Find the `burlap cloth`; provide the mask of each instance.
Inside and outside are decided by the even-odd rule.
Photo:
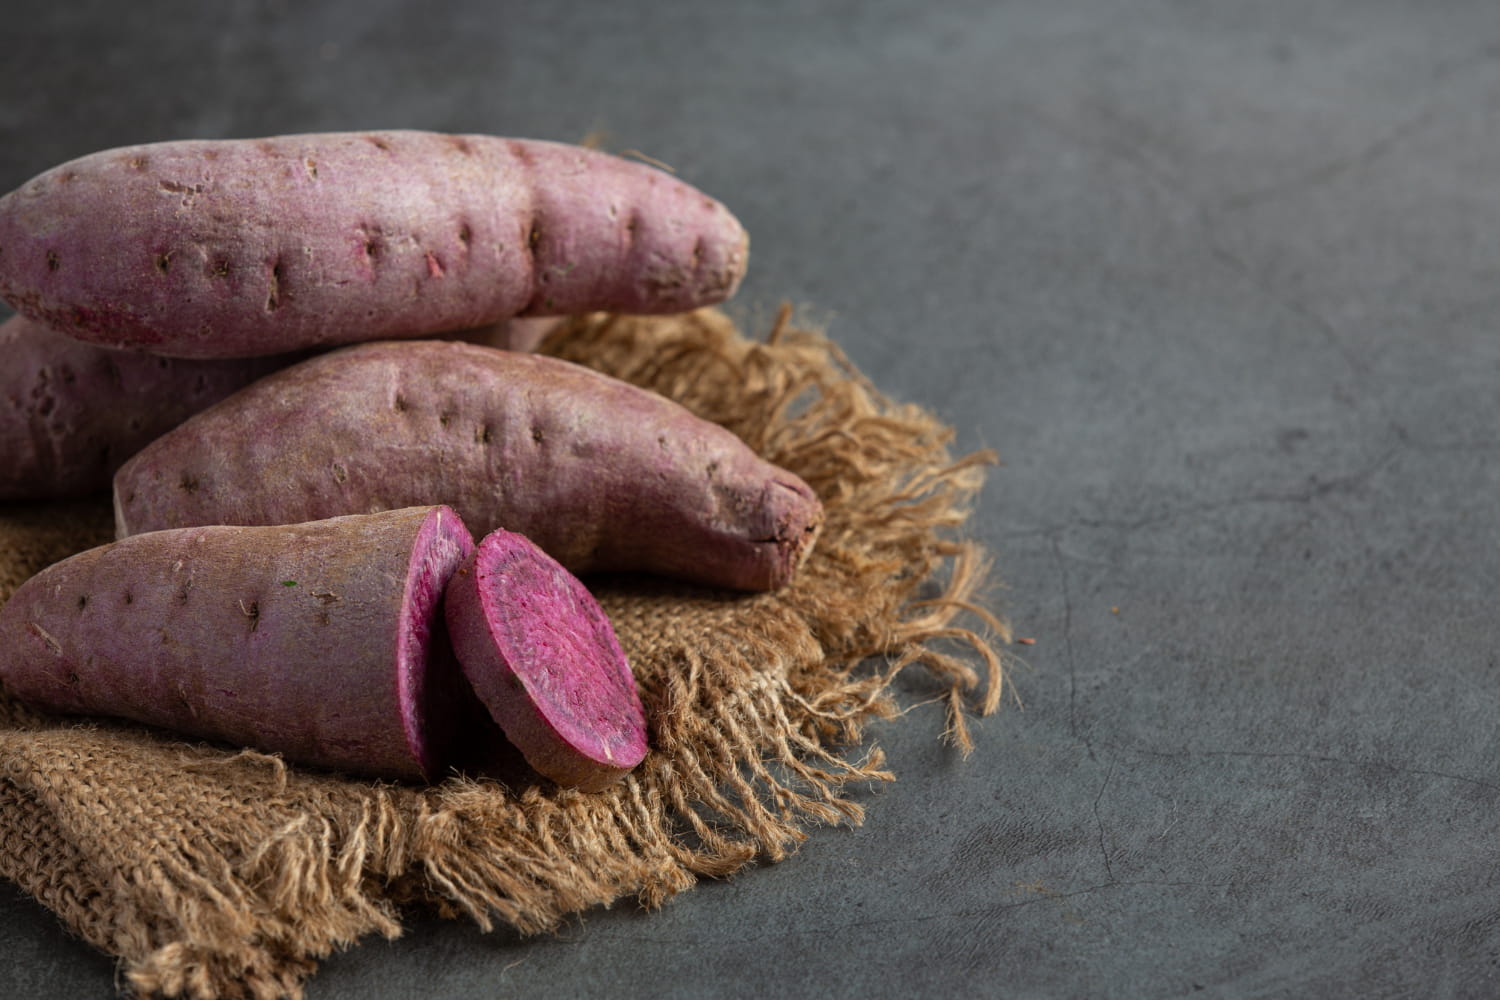
[[[40,717],[0,694],[0,872],[55,913],[79,937],[120,960],[125,981],[138,993],[195,996],[296,996],[319,958],[372,933],[396,937],[404,908],[424,906],[489,927],[500,921],[527,933],[548,930],[567,915],[629,896],[652,907],[704,877],[726,875],[757,859],[782,859],[815,824],[860,821],[854,785],[891,779],[878,750],[860,746],[864,723],[896,712],[889,686],[897,671],[918,663],[950,704],[948,736],[967,747],[966,708],[992,712],[1001,694],[1001,662],[991,644],[1006,632],[978,601],[987,568],[981,551],[958,536],[990,455],[950,456],[951,432],[926,413],[882,398],[821,335],[789,328],[784,310],[765,342],[750,342],[720,312],[704,311],[676,318],[579,318],[554,333],[541,348],[664,393],[735,431],[769,459],[803,475],[827,504],[826,528],[793,586],[772,595],[731,595],[641,579],[592,581],[636,672],[650,722],[652,753],[627,781],[599,795],[457,775],[429,788],[355,781],[287,766],[273,756],[185,742],[140,727]],[[112,537],[110,505],[103,498],[63,505],[0,505],[0,598],[48,563]]]

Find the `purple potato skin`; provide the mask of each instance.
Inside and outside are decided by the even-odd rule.
[[[73,498],[108,489],[119,465],[156,437],[259,377],[305,357],[302,353],[251,359],[197,361],[165,358],[104,348],[72,339],[26,317],[14,316],[0,323],[0,353],[8,359],[0,378],[0,473],[0,501]]]
[[[535,771],[563,786],[596,792],[626,776],[647,753],[646,718],[627,660],[607,617],[584,585],[522,535],[500,530],[484,537],[451,578],[443,607],[448,631],[463,672],[493,718]]]
[[[422,781],[442,770],[452,734],[446,727],[475,698],[457,671],[442,622],[441,595],[453,571],[473,550],[473,539],[453,510],[439,505],[274,527],[204,527],[139,535],[86,551],[51,566],[22,585],[0,611],[0,678],[9,694],[50,713],[117,716],[191,736],[281,753],[291,761],[364,776]]]
[[[122,536],[164,528],[219,523],[267,524],[429,503],[449,503],[480,538],[499,527],[523,533],[574,574],[636,570],[736,590],[770,590],[786,584],[809,551],[822,519],[822,504],[801,478],[760,458],[741,439],[669,399],[566,361],[455,342],[392,341],[345,347],[267,376],[163,436],[121,467],[114,484],[117,532]]]
[[[427,336],[486,325],[513,316],[556,316],[597,310],[668,314],[722,301],[735,291],[748,261],[748,237],[726,207],[659,169],[585,148],[552,142],[410,131],[289,135],[255,140],[188,140],[109,149],[53,167],[0,199],[0,293],[16,310],[81,340],[170,356],[200,358],[248,357],[369,340]]]

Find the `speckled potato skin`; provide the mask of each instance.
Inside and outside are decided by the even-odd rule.
[[[390,131],[293,135],[254,140],[178,141],[106,150],[54,167],[0,199],[0,294],[18,311],[85,341],[179,357],[245,357],[369,340],[423,336],[486,325],[513,316],[562,315],[594,310],[666,314],[720,301],[734,292],[748,262],[747,234],[722,204],[654,167],[571,145],[487,136]]]
[[[427,503],[447,503],[481,537],[499,527],[525,534],[572,573],[639,570],[742,591],[772,589],[787,583],[812,544],[823,513],[817,497],[801,478],[763,460],[727,429],[698,418],[671,400],[569,362],[456,342],[390,341],[342,348],[272,374],[191,419],[144,449],[121,468],[114,483],[117,529],[121,536],[161,528],[213,523],[275,523]]]
[[[69,498],[107,490],[119,465],[156,437],[259,377],[302,358],[302,353],[249,359],[203,361],[165,358],[104,348],[72,339],[26,317],[14,316],[0,324],[0,353],[5,359],[0,382],[0,500]]]
[[[139,535],[75,555],[40,572],[20,587],[0,611],[0,681],[11,695],[50,712],[121,717],[194,736],[281,753],[289,760],[368,776],[421,780],[441,768],[449,736],[444,727],[473,696],[459,675],[442,624],[441,595],[452,572],[473,549],[473,540],[451,509],[428,507],[275,527],[204,527]]]

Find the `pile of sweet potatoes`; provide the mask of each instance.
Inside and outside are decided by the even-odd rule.
[[[0,500],[69,496],[113,486],[119,540],[44,569],[0,608],[0,680],[11,694],[48,711],[112,715],[356,774],[430,781],[451,766],[453,749],[499,726],[537,772],[559,783],[594,790],[629,772],[647,753],[646,719],[624,654],[599,606],[574,574],[638,570],[746,592],[786,586],[815,540],[822,508],[808,484],[672,401],[561,360],[457,341],[460,331],[513,319],[590,311],[677,312],[720,301],[736,290],[748,258],[745,231],[721,204],[658,169],[574,146],[483,136],[377,132],[144,145],[96,153],[51,169],[0,199],[0,295],[21,314],[0,326],[14,361],[1,382],[0,440],[8,453]]]

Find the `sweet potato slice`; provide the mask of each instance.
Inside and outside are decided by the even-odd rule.
[[[560,784],[591,791],[607,787],[633,769],[647,754],[646,720],[629,665],[607,617],[584,585],[522,535],[500,530],[485,537],[452,576],[444,606],[448,630],[465,675],[502,730],[537,772]]]

